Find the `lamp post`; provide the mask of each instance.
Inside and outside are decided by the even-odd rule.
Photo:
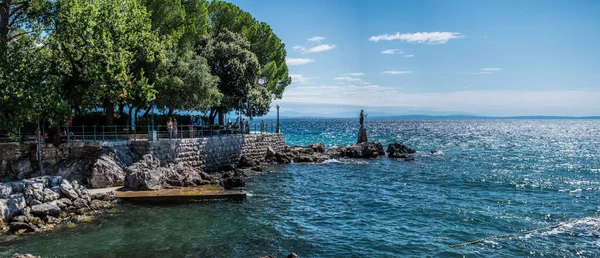
[[[276,133],[280,133],[280,125],[279,112],[280,106],[278,105],[276,105],[277,111],[277,120],[276,129]]]

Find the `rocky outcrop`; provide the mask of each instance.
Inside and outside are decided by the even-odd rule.
[[[389,144],[387,150],[388,157],[395,158],[400,158],[406,160],[414,160],[414,157],[409,154],[414,154],[416,151],[410,148],[405,145],[396,142],[396,143]]]
[[[114,186],[118,186],[123,185],[125,174],[124,170],[117,163],[110,155],[103,154],[94,162],[91,173],[88,178],[88,182],[92,188],[104,188]]]
[[[5,183],[0,183],[0,224],[5,227],[11,232],[16,233],[20,233],[41,231],[51,229],[56,225],[65,221],[70,221],[74,219],[78,216],[105,209],[111,206],[114,199],[114,195],[108,194],[90,195],[87,189],[76,182],[71,183],[67,180],[57,176],[43,176],[24,180]]]
[[[125,187],[131,190],[156,190],[181,186],[190,187],[201,185],[208,184],[215,178],[205,173],[198,168],[194,168],[189,166],[185,166],[180,164],[169,164],[166,166],[161,166],[160,160],[150,154],[148,154],[143,156],[141,160],[126,168],[126,174],[124,182]]]
[[[29,158],[25,158],[11,164],[11,169],[13,173],[13,174],[17,175],[18,180],[19,179],[23,179],[27,177],[33,170],[33,168],[31,162]]]
[[[327,150],[326,154],[332,157],[336,158],[340,157],[347,158],[374,158],[385,155],[385,152],[381,143],[369,142],[364,142],[353,145],[348,146],[334,147],[328,150]]]

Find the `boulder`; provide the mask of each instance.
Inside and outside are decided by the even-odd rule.
[[[67,180],[63,180],[61,184],[60,185],[60,191],[68,198],[72,200],[79,198],[79,196],[75,190],[74,190],[72,185]]]
[[[293,252],[291,253],[286,257],[289,258],[299,258],[298,255]]]
[[[17,232],[23,230],[26,232],[35,232],[39,229],[36,227],[28,223],[20,222],[11,222],[9,226],[11,231],[13,232]]]
[[[28,184],[25,188],[24,193],[25,197],[29,197],[36,200],[43,202],[44,198],[44,194],[43,190],[44,188],[44,184],[40,182],[35,182]]]
[[[149,154],[143,156],[142,160],[133,164],[126,169],[126,174],[124,182],[124,186],[131,189],[136,190],[157,190],[161,189],[161,185],[163,176],[163,172],[160,168],[160,160]]]
[[[333,158],[339,157],[352,158],[375,158],[386,154],[385,153],[383,147],[381,143],[369,142],[365,142],[352,145],[348,146],[336,147],[332,148],[326,151],[326,154]]]
[[[95,162],[92,167],[91,175],[89,176],[88,181],[92,188],[105,188],[107,187],[123,185],[125,173],[121,167],[117,164],[113,158],[103,153]]]
[[[407,157],[406,153],[407,154],[414,154],[416,151],[400,143],[396,142],[388,145],[387,150],[388,157],[397,158],[402,158],[406,159]]]
[[[87,200],[83,198],[80,198],[73,201],[73,207],[74,205],[77,209],[86,208],[88,207],[88,202]]]
[[[51,202],[60,198],[60,196],[58,192],[56,192],[49,188],[45,188],[43,191],[44,195],[43,202]]]
[[[239,162],[238,160],[238,167],[243,168],[248,168],[256,166],[260,164],[260,163],[258,160],[252,159],[246,156],[247,155],[243,155],[240,158]]]
[[[315,152],[322,153],[324,153],[326,150],[324,143],[319,143],[315,144],[312,144],[307,147],[311,149]]]
[[[220,184],[227,190],[233,189],[236,188],[245,187],[245,182],[244,178],[245,174],[241,171],[240,170],[236,170],[236,171],[227,172],[223,173],[222,179]]]
[[[8,221],[15,215],[22,213],[26,206],[26,202],[24,196],[21,194],[15,194],[8,197],[9,198],[0,199],[0,221],[4,221],[4,222]]]
[[[269,159],[275,157],[276,153],[270,146],[268,148],[267,146],[266,155],[266,159]]]
[[[38,217],[43,218],[49,215],[54,217],[58,217],[58,214],[59,216],[61,210],[60,209],[56,204],[48,203],[42,203],[44,204],[33,205],[31,208],[31,214]]]
[[[18,180],[19,179],[23,179],[28,177],[29,175],[33,170],[31,162],[29,158],[23,158],[23,159],[16,161],[11,164],[11,168],[13,175],[17,175]]]
[[[109,208],[111,205],[109,202],[100,200],[92,200],[91,205],[90,203],[90,208],[93,210],[97,210]]]

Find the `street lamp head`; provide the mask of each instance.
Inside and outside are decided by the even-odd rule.
[[[278,105],[276,105],[276,108],[279,109],[281,107]]]

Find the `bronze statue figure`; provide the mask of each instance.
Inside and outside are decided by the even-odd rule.
[[[363,110],[361,110],[360,117],[360,122],[361,128],[364,124],[364,118],[368,116],[368,114],[364,114]]]

